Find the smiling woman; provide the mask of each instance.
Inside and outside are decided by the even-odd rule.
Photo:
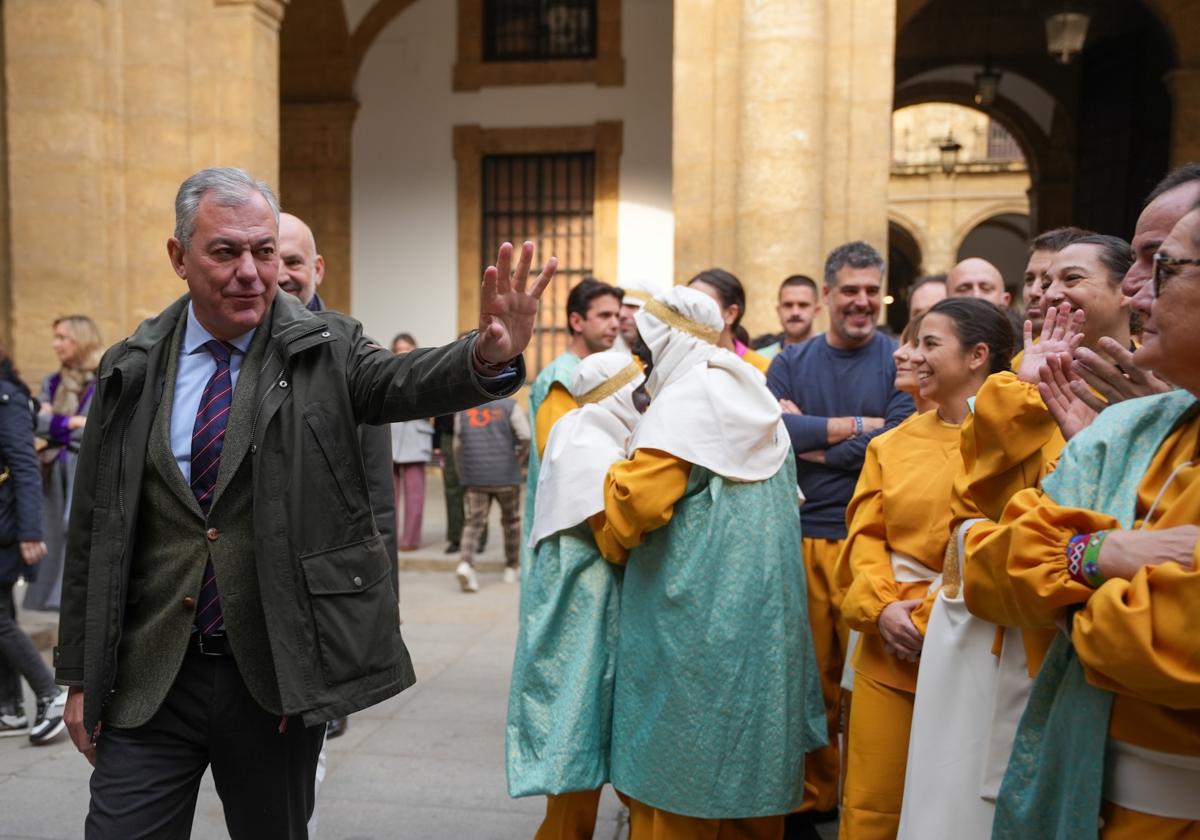
[[[916,415],[870,443],[853,499],[845,512],[849,531],[837,563],[837,581],[845,596],[840,610],[849,626],[863,634],[852,661],[856,673],[849,725],[842,833],[847,836],[866,838],[897,836],[915,698],[919,690],[918,667],[939,585],[948,540],[953,482],[963,463],[959,447],[961,424],[967,413],[967,400],[992,372],[1006,370],[1011,353],[1011,333],[1006,315],[999,307],[974,297],[940,300],[920,321],[917,344],[908,360],[915,372],[922,396],[935,402],[936,410]]]

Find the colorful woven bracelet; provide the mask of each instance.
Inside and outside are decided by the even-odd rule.
[[[1110,532],[1106,530],[1093,533],[1089,537],[1083,558],[1082,567],[1082,575],[1085,583],[1094,589],[1098,589],[1106,580],[1101,572],[1099,564],[1099,555],[1102,544]]]
[[[1083,565],[1085,553],[1090,534],[1078,534],[1070,540],[1066,548],[1067,568],[1071,579],[1083,585],[1089,585],[1083,576]]]

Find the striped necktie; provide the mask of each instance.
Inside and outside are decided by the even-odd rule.
[[[193,428],[191,447],[191,487],[203,512],[208,515],[215,490],[224,438],[232,402],[233,386],[230,368],[230,361],[235,348],[228,344],[214,339],[202,345],[216,362],[216,367],[203,392]],[[195,625],[202,635],[212,634],[223,626],[223,617],[213,564],[210,558],[206,565],[195,621]]]

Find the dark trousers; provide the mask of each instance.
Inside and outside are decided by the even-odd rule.
[[[443,482],[447,522],[447,542],[452,543],[460,543],[464,524],[464,492],[458,476],[454,450],[455,438],[453,434],[443,433],[441,438],[443,457]]]
[[[24,677],[38,698],[51,697],[59,693],[52,673],[45,664],[32,641],[20,628],[17,622],[12,583],[1,583],[0,588],[0,657],[4,660],[6,668],[0,669],[0,704],[19,706],[22,702],[20,686],[16,679],[17,673]]]
[[[127,729],[105,726],[98,742],[85,835],[90,840],[174,839],[190,837],[198,790],[205,769],[211,764],[214,782],[223,805],[227,829],[232,840],[307,840],[307,822],[313,810],[315,770],[324,739],[325,724],[304,728],[299,717],[288,718],[281,734],[281,718],[262,709],[249,694],[232,657],[206,657],[190,650],[159,711],[143,726]]]

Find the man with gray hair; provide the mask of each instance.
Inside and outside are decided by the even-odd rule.
[[[56,667],[57,681],[71,687],[64,716],[74,744],[94,765],[85,837],[189,836],[201,776],[210,765],[231,838],[305,838],[313,803],[314,773],[328,720],[388,699],[415,681],[400,632],[392,563],[372,511],[357,427],[452,412],[515,392],[525,374],[520,354],[531,337],[539,297],[556,270],[554,258],[530,285],[531,243],[523,245],[514,273],[512,245],[502,245],[497,263],[483,274],[479,331],[450,345],[396,356],[363,335],[360,323],[334,312],[312,312],[291,295],[279,295],[279,205],[270,188],[238,169],[204,169],[184,181],[177,196],[175,236],[166,243],[172,266],[189,291],[105,354],[98,372],[92,422],[83,439],[68,542]]]
[[[801,513],[809,615],[827,715],[829,745],[809,755],[805,770],[809,789],[803,806],[815,821],[833,818],[836,811],[840,766],[838,745],[840,682],[850,637],[837,600],[834,570],[846,532],[845,509],[852,496],[868,443],[874,436],[897,425],[916,410],[911,397],[895,388],[894,341],[876,330],[883,294],[884,260],[872,246],[859,240],[836,247],[825,260],[824,283],[831,328],[802,344],[788,347],[773,359],[767,375],[768,387],[780,402],[797,460],[797,479],[806,501]]]

